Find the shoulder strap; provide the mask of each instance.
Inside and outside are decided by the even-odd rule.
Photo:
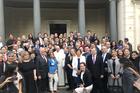
[[[129,67],[128,69],[132,71],[134,75],[135,75],[140,78],[140,74],[137,73],[139,72],[136,72],[133,68]]]

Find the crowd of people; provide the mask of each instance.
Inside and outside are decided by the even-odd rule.
[[[139,86],[135,81],[139,78],[134,74],[132,70],[133,70],[139,74],[140,72],[140,43],[137,47],[137,51],[134,51],[133,47],[128,38],[124,38],[124,40],[114,41],[111,40],[109,35],[107,34],[100,39],[96,33],[92,34],[89,30],[86,35],[82,36],[79,32],[71,32],[67,37],[67,33],[58,35],[57,33],[49,35],[46,33],[38,33],[38,37],[35,37],[31,34],[27,35],[29,36],[23,35],[20,37],[15,37],[11,34],[9,34],[9,39],[4,43],[0,41],[0,93],[49,93],[47,92],[54,93],[58,93],[58,87],[69,86],[67,90],[72,90],[73,93],[139,93],[137,88],[134,86]]]

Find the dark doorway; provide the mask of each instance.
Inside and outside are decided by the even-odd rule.
[[[67,25],[65,24],[50,24],[50,34],[52,34],[57,33],[58,35],[63,34],[67,32],[66,29],[67,31]]]

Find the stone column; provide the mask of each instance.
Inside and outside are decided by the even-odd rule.
[[[84,34],[85,35],[86,26],[85,25],[85,0],[79,0],[78,5],[78,10],[79,24],[79,31],[83,37]]]
[[[37,35],[41,30],[41,21],[40,8],[40,0],[33,0],[33,10],[34,24],[34,35],[37,36]]]
[[[134,2],[135,6],[135,30],[134,34],[135,44],[133,45],[135,45],[134,49],[137,50],[137,45],[140,44],[140,35],[139,37],[140,31],[140,1],[136,1]]]
[[[125,19],[124,16],[125,18],[124,12],[125,14],[125,7],[124,3],[125,5],[124,0],[118,0],[117,5],[117,16],[118,30],[118,40],[124,40],[125,34]]]
[[[0,35],[3,42],[5,42],[5,30],[4,17],[4,0],[0,0]]]
[[[116,12],[116,0],[109,0],[110,2],[110,28],[111,36],[111,40],[117,40],[118,35],[117,34],[117,23],[116,19],[117,21],[116,15],[117,17]]]

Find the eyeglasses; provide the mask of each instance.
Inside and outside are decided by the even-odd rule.
[[[7,56],[10,57],[14,57],[14,55],[12,56]]]

